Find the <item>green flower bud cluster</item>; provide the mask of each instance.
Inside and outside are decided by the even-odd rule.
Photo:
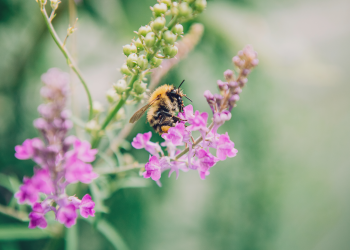
[[[177,55],[178,51],[176,44],[177,39],[183,35],[184,27],[179,23],[193,17],[204,10],[206,6],[206,0],[184,0],[180,1],[168,0],[158,0],[158,3],[151,7],[153,19],[148,25],[142,26],[136,31],[137,37],[129,44],[123,46],[123,52],[126,57],[126,61],[123,65],[120,70],[124,77],[116,83],[113,86],[117,94],[123,98],[125,93],[125,98],[131,94],[135,100],[139,100],[143,98],[147,89],[147,84],[140,80],[148,73],[150,69],[157,68],[162,64],[162,60],[173,58]],[[129,88],[126,82],[130,77],[134,80],[129,83]],[[166,16],[171,16],[169,23],[167,25]],[[112,100],[114,98],[108,97]]]

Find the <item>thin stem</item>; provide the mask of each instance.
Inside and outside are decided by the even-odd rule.
[[[67,63],[70,68],[74,71],[82,83],[84,87],[86,93],[88,97],[89,107],[89,120],[91,120],[93,116],[92,103],[92,98],[89,90],[85,80],[84,79],[81,72],[76,65],[76,64],[72,57],[59,38],[52,24],[51,23],[45,8],[46,7],[40,4],[40,9],[43,16],[46,24],[51,35],[54,41],[61,51],[66,59],[67,59]]]
[[[189,152],[189,148],[190,147],[186,148],[178,154],[176,156],[174,159],[174,161],[176,161],[188,152]],[[192,146],[193,147],[199,144],[203,139],[203,137],[201,136],[198,138],[197,138]],[[214,125],[213,121],[209,126],[209,128],[208,126],[209,132],[213,127]]]
[[[133,165],[129,165],[113,168],[95,168],[94,171],[99,174],[114,174],[129,171],[131,170],[143,168],[146,165],[144,164],[131,164]]]
[[[99,144],[100,140],[100,137],[99,132],[105,130],[105,129],[107,126],[115,116],[120,109],[122,107],[123,107],[128,98],[133,87],[134,82],[138,79],[139,75],[138,71],[137,73],[133,75],[129,82],[128,87],[129,87],[128,90],[125,91],[125,97],[121,99],[120,100],[114,108],[114,109],[110,111],[110,112],[105,119],[98,133],[97,132],[97,137],[94,138],[92,142],[92,148],[97,148]]]
[[[28,221],[28,214],[24,212],[15,210],[13,208],[4,206],[0,204],[0,213],[7,215],[22,221]]]

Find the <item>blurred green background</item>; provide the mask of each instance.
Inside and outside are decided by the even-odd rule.
[[[217,164],[205,181],[200,179],[197,172],[180,173],[179,179],[162,177],[162,189],[154,184],[147,188],[121,189],[106,201],[111,211],[105,217],[119,232],[131,249],[153,250],[172,249],[303,250],[350,249],[350,152],[350,87],[348,83],[350,31],[350,2],[346,0],[264,0],[239,0],[231,1],[217,0],[208,2],[207,10],[194,21],[203,23],[206,29],[199,45],[164,78],[161,83],[177,83],[186,78],[185,91],[194,101],[194,108],[203,111],[210,111],[202,94],[207,89],[216,92],[216,80],[223,78],[223,71],[232,67],[231,59],[245,44],[251,44],[259,54],[260,63],[251,76],[230,121],[220,128],[220,132],[228,131],[239,152],[236,157]],[[69,71],[63,56],[49,35],[36,2],[32,0],[0,0],[0,172],[21,178],[25,175],[32,176],[33,162],[14,159],[14,146],[38,135],[31,122],[39,116],[36,110],[41,101],[39,94],[41,75],[53,66]],[[155,4],[155,0],[112,0],[104,1],[85,0],[77,2],[78,30],[74,38],[67,45],[74,53],[93,93],[94,99],[105,102],[105,92],[121,75],[116,69],[123,63],[122,46],[134,37],[133,31],[149,22],[151,15],[150,6]],[[5,231],[14,226],[28,226],[0,213],[0,250],[31,249],[64,249],[64,238],[50,239],[15,240],[4,236]],[[113,249],[112,245],[88,223],[78,220],[79,249]],[[67,0],[62,0],[58,15],[53,22],[61,38],[64,38],[69,20]],[[86,96],[76,78],[71,77],[76,86],[74,96],[81,105],[79,110],[86,114]],[[13,194],[0,186],[0,204],[7,205]],[[138,132],[147,132],[151,128],[141,120],[128,139],[132,139]],[[130,153],[141,162],[147,161],[147,154],[132,149]]]

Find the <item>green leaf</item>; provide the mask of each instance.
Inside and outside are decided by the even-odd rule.
[[[41,229],[36,228],[34,229],[29,229],[28,226],[24,226],[22,225],[18,226],[12,225],[1,225],[0,228],[0,241],[21,240],[34,240],[39,239],[50,238],[51,236],[48,231]]]
[[[119,233],[113,226],[106,221],[102,219],[100,220],[99,220],[97,224],[97,228],[101,234],[105,236],[107,240],[109,240],[111,244],[115,247],[116,250],[129,250],[129,247],[128,247]]]
[[[16,176],[8,176],[0,173],[0,186],[2,186],[4,187],[13,193],[14,193],[18,190],[20,183]]]

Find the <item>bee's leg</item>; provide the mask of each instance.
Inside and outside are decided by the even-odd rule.
[[[172,126],[161,126],[161,129],[163,133],[167,133],[168,131],[171,127]]]
[[[175,119],[182,121],[188,121],[186,120],[185,120],[179,117],[175,116],[168,112],[164,111],[158,111],[161,113],[169,116]]]

